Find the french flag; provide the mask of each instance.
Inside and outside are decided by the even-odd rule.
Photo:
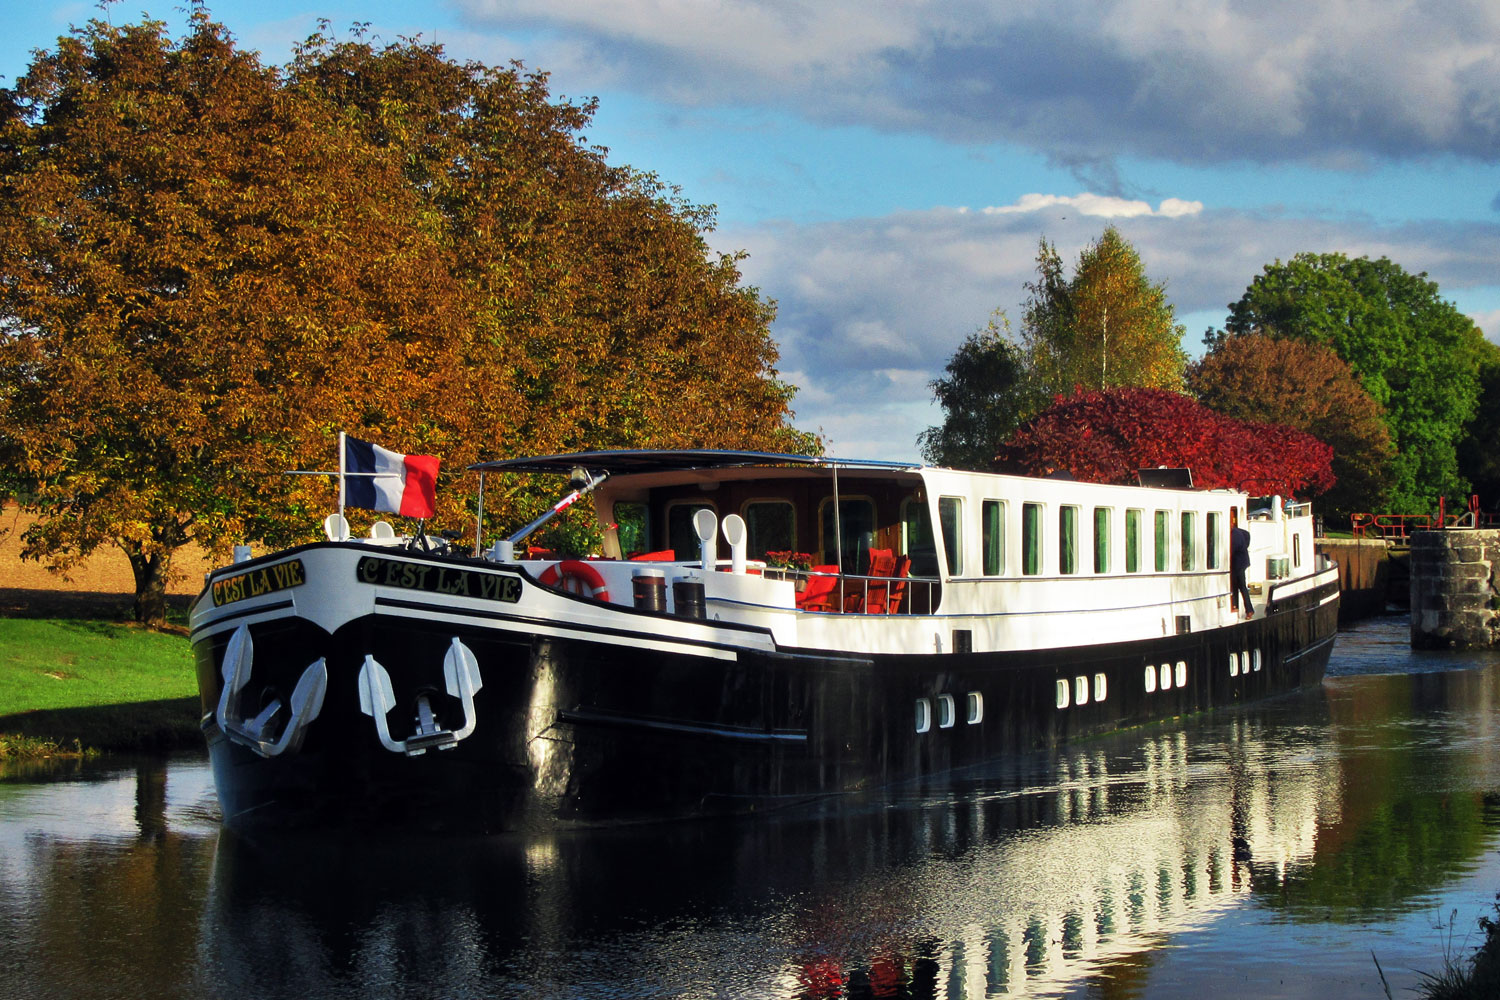
[[[434,456],[401,454],[372,443],[344,436],[343,472],[347,506],[393,513],[412,518],[431,518],[435,516],[436,482],[440,460]]]

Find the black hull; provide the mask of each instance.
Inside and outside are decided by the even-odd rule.
[[[267,758],[226,737],[215,720],[227,629],[195,642],[206,733],[225,822],[235,828],[357,825],[496,831],[539,825],[615,823],[751,812],[932,774],[1123,726],[1148,723],[1270,696],[1321,681],[1331,651],[1337,620],[1337,585],[1334,581],[1272,605],[1261,617],[1229,627],[1132,642],[1036,651],[845,656],[802,650],[670,651],[622,642],[501,630],[480,617],[424,615],[415,608],[386,607],[328,632],[303,619],[263,616],[246,627],[254,640],[256,672],[247,696],[264,704],[287,695],[310,660],[326,658],[328,680],[324,706],[297,751]],[[452,747],[409,757],[383,747],[370,715],[360,712],[357,675],[367,653],[386,665],[400,707],[425,692],[440,721],[455,728],[464,721],[460,701],[444,692],[443,657],[455,637],[472,651],[483,674],[473,733]],[[1144,672],[1166,664],[1171,687],[1147,692]],[[391,737],[405,739],[410,722],[390,714]],[[969,721],[968,694],[982,697],[982,719]],[[931,724],[918,732],[921,701]]]

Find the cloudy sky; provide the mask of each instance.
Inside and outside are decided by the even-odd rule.
[[[1111,222],[1139,249],[1151,279],[1165,282],[1192,354],[1264,265],[1306,250],[1386,257],[1437,282],[1445,296],[1500,342],[1500,3],[1489,0],[913,0],[404,0],[216,0],[209,9],[241,42],[277,63],[324,18],[339,32],[362,21],[377,38],[438,40],[452,56],[500,65],[514,59],[551,73],[554,95],[601,100],[589,141],[609,147],[612,161],[655,172],[694,202],[718,206],[717,250],[748,250],[745,278],[780,305],[775,327],[784,377],[800,387],[797,424],[824,432],[833,453],[854,457],[916,458],[915,435],[940,419],[928,386],[959,341],[1001,308],[1017,325],[1039,238],[1054,242],[1068,263]],[[0,76],[10,85],[38,49],[92,16],[133,21],[144,11],[181,31],[185,0],[46,5],[4,0],[6,31],[0,39]]]

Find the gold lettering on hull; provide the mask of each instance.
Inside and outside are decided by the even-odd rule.
[[[359,559],[356,569],[356,579],[361,583],[444,595],[513,603],[519,602],[522,588],[520,577],[507,574],[476,572],[458,568],[415,563],[370,556]]]
[[[220,606],[300,586],[306,583],[305,567],[299,558],[216,580],[210,585],[214,606]]]

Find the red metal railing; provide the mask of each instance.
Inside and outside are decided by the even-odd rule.
[[[1464,529],[1500,527],[1500,513],[1488,513],[1480,509],[1478,495],[1472,495],[1467,510],[1459,514],[1447,514],[1445,498],[1439,498],[1437,514],[1383,514],[1357,513],[1351,516],[1352,531],[1355,537],[1379,537],[1389,540],[1406,541],[1412,531],[1440,529]]]

